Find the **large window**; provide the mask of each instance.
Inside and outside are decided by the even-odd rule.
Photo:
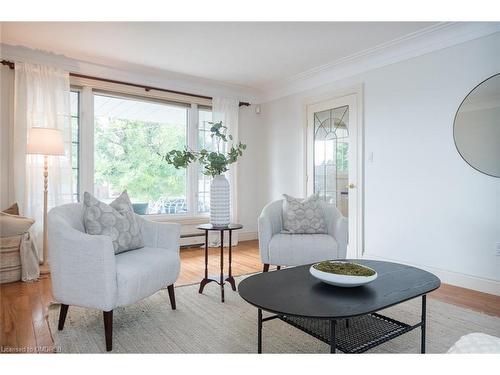
[[[94,94],[94,192],[96,197],[104,201],[112,201],[126,188],[137,212],[145,214],[175,214],[187,212],[186,195],[187,191],[186,170],[167,165],[160,156],[173,149],[181,149],[186,147],[188,114],[188,107],[121,97],[115,97],[103,94]]]
[[[73,128],[73,166],[76,196],[86,190],[91,191],[98,198],[109,203],[118,196],[123,190],[127,190],[133,204],[135,212],[141,214],[151,214],[195,216],[208,214],[210,205],[209,198],[210,177],[203,175],[200,165],[190,165],[187,169],[176,169],[164,161],[162,156],[172,149],[183,149],[187,147],[194,150],[203,148],[212,149],[212,139],[210,135],[212,112],[210,106],[164,100],[145,96],[120,94],[109,91],[98,91],[88,87],[71,91],[72,122]],[[89,114],[81,120],[80,113]]]

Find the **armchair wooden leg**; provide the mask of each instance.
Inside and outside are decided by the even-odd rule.
[[[269,264],[264,264],[263,268],[263,272],[268,272],[269,270]]]
[[[176,303],[175,298],[174,285],[172,284],[167,287],[168,292],[171,305],[172,309],[172,310],[176,310]]]
[[[112,342],[113,314],[113,310],[109,311],[103,311],[104,325],[105,331],[106,351],[109,351],[108,352],[112,350]]]
[[[69,306],[64,304],[61,304],[60,308],[59,321],[58,326],[58,330],[63,330]]]

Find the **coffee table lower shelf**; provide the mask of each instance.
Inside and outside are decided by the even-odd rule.
[[[335,334],[335,348],[345,353],[361,353],[392,339],[412,330],[420,326],[419,324],[413,326],[387,317],[376,313],[372,313],[364,316],[336,321]],[[291,325],[328,344],[331,344],[331,328],[329,320],[304,318],[288,316],[278,316],[279,319]]]
[[[362,353],[383,343],[393,339],[410,331],[421,326],[423,333],[425,332],[425,320],[413,325],[401,322],[377,313],[373,313],[362,316],[346,319],[333,320],[308,318],[283,315],[274,315],[263,318],[259,309],[260,320],[259,327],[258,353],[262,353],[262,323],[269,320],[278,319],[297,328],[306,333],[330,345],[332,353],[338,350],[345,353]],[[425,333],[422,338],[422,353],[425,353]]]

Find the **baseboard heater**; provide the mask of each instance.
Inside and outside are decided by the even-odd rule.
[[[198,246],[204,245],[205,243],[205,236],[203,232],[199,232],[197,233],[191,233],[181,234],[180,237],[180,247],[183,248]]]

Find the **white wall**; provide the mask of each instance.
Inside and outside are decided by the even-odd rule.
[[[303,196],[304,161],[304,101],[311,97],[320,96],[360,84],[364,86],[365,172],[365,257],[389,259],[419,266],[434,271],[446,282],[493,293],[500,294],[500,257],[495,255],[496,242],[500,242],[500,179],[487,176],[476,171],[464,162],[455,148],[452,131],[455,112],[463,99],[474,86],[486,78],[500,71],[500,33],[489,36],[381,68],[297,94],[262,104],[263,128],[268,139],[267,161],[268,169],[267,177],[268,187],[260,199],[267,201],[278,198],[282,193]],[[367,156],[373,152],[373,162],[369,164]]]
[[[238,206],[240,222],[244,227],[241,231],[240,239],[253,239],[257,238],[257,219],[260,213],[264,203],[261,198],[264,194],[265,181],[266,175],[262,172],[266,172],[265,164],[266,160],[267,141],[264,135],[263,122],[260,114],[255,114],[255,105],[247,107],[240,107],[239,116],[239,135],[240,141],[246,144],[247,148],[244,152],[243,156],[238,162]]]
[[[299,196],[303,195],[303,182],[305,173],[304,166],[304,127],[303,98],[299,95],[295,95],[269,103],[265,103],[262,107],[262,112],[268,147],[268,159],[267,161],[268,169],[266,177],[267,188],[265,200],[270,201],[276,199],[280,199],[284,193],[294,196]]]

